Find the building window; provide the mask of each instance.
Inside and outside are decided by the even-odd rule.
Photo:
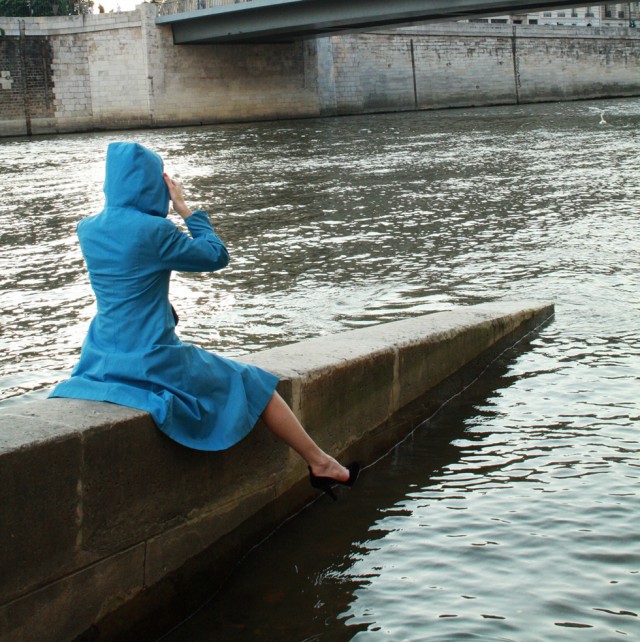
[[[565,12],[563,11],[558,11],[557,14],[558,17],[565,17]]]
[[[543,15],[545,17],[552,17],[552,13],[550,12],[544,12]]]
[[[508,22],[508,20],[506,19],[491,19],[491,23],[501,23],[503,24]]]
[[[537,25],[538,23],[538,19],[529,19],[528,23],[531,25]]]
[[[612,13],[611,10],[607,9],[606,11],[605,9],[605,16],[606,18],[610,18],[612,17]]]
[[[623,11],[619,11],[618,13],[618,17],[622,19],[625,18],[625,12]]]

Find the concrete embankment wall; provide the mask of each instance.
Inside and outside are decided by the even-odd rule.
[[[173,619],[204,597],[197,592],[203,584],[210,593],[226,567],[275,526],[316,494],[309,486],[305,464],[261,425],[237,446],[220,453],[195,452],[176,445],[158,431],[146,413],[110,404],[60,399],[14,405],[0,411],[0,638],[5,642],[32,640],[61,642],[86,633],[85,639],[155,639],[144,636],[168,630]],[[370,463],[473,379],[488,361],[553,316],[553,305],[530,302],[503,302],[456,309],[310,340],[253,354],[245,359],[281,376],[280,391],[321,446],[341,458]],[[340,501],[358,502],[357,487]]]
[[[638,29],[606,27],[517,26],[494,24],[436,23],[408,28],[338,36],[300,42],[275,44],[173,45],[171,26],[155,24],[156,4],[141,4],[134,12],[43,18],[0,18],[0,136],[107,129],[182,125],[486,105],[640,95],[640,34]]]

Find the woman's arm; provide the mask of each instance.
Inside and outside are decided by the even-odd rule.
[[[179,182],[172,179],[165,173],[164,178],[171,197],[173,208],[184,220],[189,230],[190,235],[183,233],[170,221],[166,219],[158,222],[155,246],[159,253],[159,262],[162,269],[193,272],[200,271],[213,271],[225,267],[229,261],[228,252],[223,242],[215,233],[207,215],[203,210],[192,211],[186,204],[182,186]]]
[[[161,269],[190,272],[213,271],[224,268],[229,263],[229,254],[223,242],[215,233],[207,215],[203,210],[196,210],[184,221],[191,234],[186,234],[170,221],[166,219],[156,219],[153,243],[157,253],[157,260]]]

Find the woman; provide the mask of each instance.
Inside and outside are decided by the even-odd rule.
[[[223,269],[230,259],[226,248],[215,233],[205,212],[188,208],[181,185],[163,173],[163,160],[155,153],[136,143],[111,143],[107,149],[104,208],[100,214],[84,219],[78,225],[78,236],[97,303],[97,313],[91,323],[79,360],[69,379],[57,385],[50,396],[107,401],[148,411],[161,431],[175,441],[190,448],[213,451],[229,448],[248,434],[260,417],[268,428],[307,461],[312,485],[332,495],[331,484],[353,485],[358,473],[357,463],[345,468],[317,446],[276,391],[277,377],[254,366],[231,361],[180,341],[175,332],[175,318],[168,297],[171,270],[196,272]],[[183,218],[190,234],[183,233],[167,217],[170,200],[175,211]]]

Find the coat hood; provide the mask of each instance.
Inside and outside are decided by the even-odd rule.
[[[169,192],[163,177],[163,161],[158,154],[137,143],[118,142],[109,144],[107,151],[104,191],[106,200],[105,207],[115,207],[133,209],[157,216],[166,217],[170,199]]]

